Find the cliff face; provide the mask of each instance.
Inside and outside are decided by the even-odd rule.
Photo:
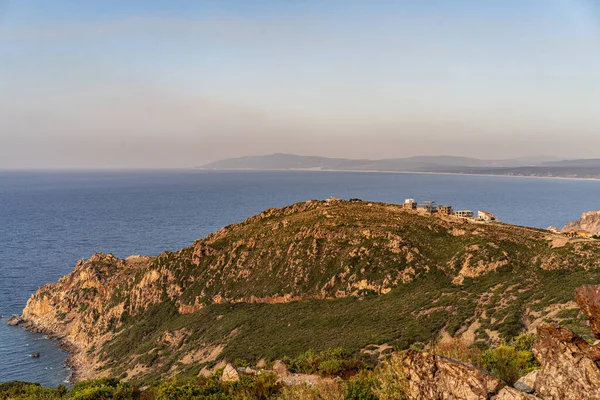
[[[110,254],[96,254],[55,283],[43,286],[30,298],[22,314],[28,328],[43,331],[64,339],[78,349],[75,361],[80,367],[81,379],[106,374],[126,376],[133,379],[170,375],[175,373],[194,374],[219,359],[232,359],[241,355],[255,359],[293,355],[308,348],[326,348],[340,345],[357,349],[374,342],[406,347],[415,341],[426,342],[443,330],[455,335],[468,331],[473,340],[493,341],[538,323],[553,307],[565,307],[577,282],[600,282],[600,254],[595,243],[574,243],[558,248],[552,247],[546,231],[506,225],[469,223],[459,219],[419,214],[391,204],[331,200],[300,203],[280,209],[270,209],[239,224],[229,226],[177,252],[165,252],[155,257],[133,256],[122,260]]]
[[[594,235],[600,235],[600,210],[596,211],[584,212],[579,220],[571,222],[564,227],[563,231],[577,230],[581,230],[589,232]]]

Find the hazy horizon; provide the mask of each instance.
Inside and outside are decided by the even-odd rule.
[[[591,0],[507,1],[326,1],[154,1],[54,2],[0,0],[0,128],[0,169],[47,168],[187,168],[226,158],[279,153],[358,159],[375,159],[444,155],[494,159],[547,155],[562,158],[599,158],[600,135],[600,3]]]

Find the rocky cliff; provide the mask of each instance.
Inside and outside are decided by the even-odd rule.
[[[500,400],[525,400],[529,399],[558,400],[595,400],[600,398],[600,346],[591,344],[567,328],[554,323],[543,323],[537,329],[537,340],[532,350],[540,364],[540,368],[523,377],[512,387],[472,365],[425,352],[409,351],[403,357],[403,365],[406,382],[404,391],[407,398],[435,400],[440,399],[471,400],[485,399]],[[600,329],[595,323],[600,317],[597,306],[600,302],[600,286],[584,285],[576,290],[577,303],[588,317],[595,336],[600,336]]]
[[[600,235],[600,210],[596,211],[584,212],[579,220],[571,222],[564,227],[563,226],[563,231],[580,230],[584,231],[589,232],[594,235]]]
[[[427,343],[440,333],[466,336],[472,342],[491,343],[537,327],[549,314],[577,324],[570,316],[572,290],[581,283],[600,283],[600,253],[595,242],[553,244],[555,237],[542,230],[499,224],[473,223],[451,217],[441,217],[404,210],[398,205],[333,199],[326,201],[310,201],[279,209],[270,209],[241,223],[227,227],[177,252],[165,252],[155,257],[133,256],[122,260],[110,254],[97,254],[78,263],[74,270],[56,283],[41,287],[28,302],[22,316],[27,328],[50,333],[74,347],[80,378],[115,374],[136,380],[176,374],[196,374],[220,360],[274,358],[297,354],[309,348],[320,349],[337,346],[359,349],[373,343],[405,348],[416,342]]]

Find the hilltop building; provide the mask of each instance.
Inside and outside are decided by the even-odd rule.
[[[498,220],[496,219],[498,218],[494,215],[484,210],[479,210],[478,213],[478,219],[482,221],[489,222]]]
[[[430,213],[436,213],[437,211],[437,207],[434,201],[423,201],[425,202],[417,207],[418,211]]]
[[[413,199],[406,199],[404,203],[403,204],[403,208],[405,209],[416,210],[418,206],[417,202]]]
[[[446,205],[441,205],[439,206],[438,207],[438,214],[445,215],[452,215],[453,213],[453,211],[452,206]]]
[[[464,218],[473,218],[474,214],[473,211],[469,210],[458,210],[453,214],[456,216]]]
[[[584,238],[591,238],[592,236],[593,235],[589,232],[582,230],[571,230],[563,233],[570,238],[579,238],[577,237]]]

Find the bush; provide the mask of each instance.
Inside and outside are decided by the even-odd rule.
[[[431,346],[431,353],[443,356],[452,359],[473,364],[479,357],[480,351],[477,347],[468,345],[465,341],[460,338],[452,338],[451,340],[443,341],[439,341]]]
[[[510,345],[519,351],[530,351],[535,343],[536,339],[536,335],[534,334],[525,333],[515,337],[511,340]]]
[[[375,379],[368,377],[362,376],[348,381],[346,387],[344,396],[344,400],[378,400],[378,397],[374,393],[374,389],[376,385]]]
[[[374,390],[375,395],[381,400],[404,400],[408,399],[407,395],[405,394],[408,384],[402,362],[402,358],[401,354],[394,354],[387,360],[382,362],[376,370],[377,383],[376,384]]]
[[[318,374],[322,376],[332,377],[337,376],[347,378],[368,367],[365,363],[357,358],[350,352],[340,347],[322,351],[318,353],[311,349],[297,357],[293,359],[287,358],[282,359],[292,373]]]
[[[71,391],[68,392],[65,397],[66,399],[81,400],[103,400],[107,399],[122,400],[127,400],[137,398],[138,394],[130,384],[122,382],[115,378],[106,378],[100,379],[86,381],[75,384]]]
[[[33,383],[17,381],[0,384],[0,400],[17,399],[60,399],[60,393],[56,390],[43,387],[37,383]]]
[[[502,345],[496,348],[483,351],[477,364],[482,368],[489,372],[493,376],[506,382],[511,385],[513,384],[524,375],[540,367],[535,359],[532,352],[528,350],[517,350],[514,346]]]

